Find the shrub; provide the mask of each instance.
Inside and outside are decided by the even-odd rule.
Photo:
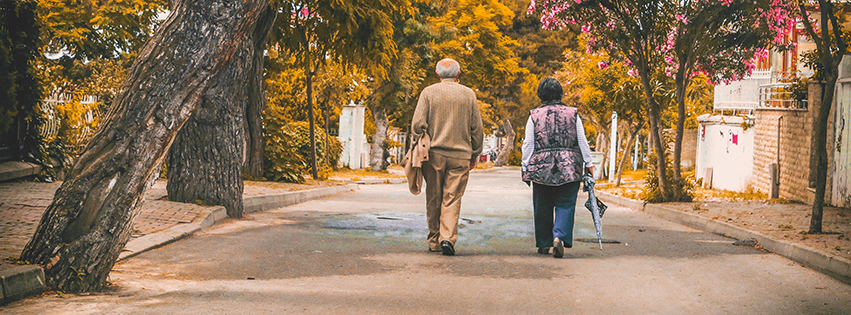
[[[522,154],[520,150],[512,150],[509,154],[507,163],[509,164],[507,165],[517,166],[521,166],[522,160]]]
[[[680,201],[689,202],[693,200],[693,193],[695,188],[694,181],[694,176],[693,172],[689,173],[684,173],[680,182],[674,182],[672,174],[672,163],[667,153],[664,156],[666,160],[666,174],[668,178],[666,190],[669,195],[666,196],[662,194],[658,184],[658,178],[656,166],[657,157],[653,154],[649,155],[647,167],[647,173],[645,177],[645,185],[643,191],[639,194],[639,198],[649,203],[657,203],[671,201]]]
[[[264,175],[268,180],[300,183],[304,181],[304,174],[310,170],[311,150],[310,141],[309,126],[308,122],[291,122],[280,128],[267,128],[264,136],[266,143],[264,158]],[[328,137],[328,153],[326,157],[326,136],[322,128],[315,128],[318,179],[326,179],[332,167],[337,165],[342,149],[342,144],[334,137]]]

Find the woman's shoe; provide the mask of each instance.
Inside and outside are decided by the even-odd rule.
[[[553,250],[553,257],[558,258],[562,258],[564,254],[564,245],[562,241],[557,237],[553,240],[554,245]]]
[[[550,248],[551,247],[538,247],[537,250],[538,254],[549,254]]]

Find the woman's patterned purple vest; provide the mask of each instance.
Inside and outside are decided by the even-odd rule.
[[[525,170],[522,174],[523,181],[536,183],[551,186],[556,186],[581,180],[584,162],[578,143],[576,128],[576,121],[577,109],[563,104],[546,104],[532,110],[530,117],[533,121],[535,128],[534,135],[534,151],[530,158]]]

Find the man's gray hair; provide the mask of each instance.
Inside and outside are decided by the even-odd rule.
[[[441,60],[437,63],[436,70],[437,75],[442,79],[449,78],[456,78],[460,72],[460,67],[459,63],[455,60],[450,58],[446,58]]]

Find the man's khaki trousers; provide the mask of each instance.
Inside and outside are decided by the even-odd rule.
[[[423,163],[422,170],[426,184],[427,218],[429,231],[428,238],[429,249],[433,251],[441,250],[440,241],[448,241],[455,245],[458,232],[458,222],[460,214],[461,200],[467,185],[469,174],[469,160],[451,158],[436,154],[430,153],[428,162]]]

